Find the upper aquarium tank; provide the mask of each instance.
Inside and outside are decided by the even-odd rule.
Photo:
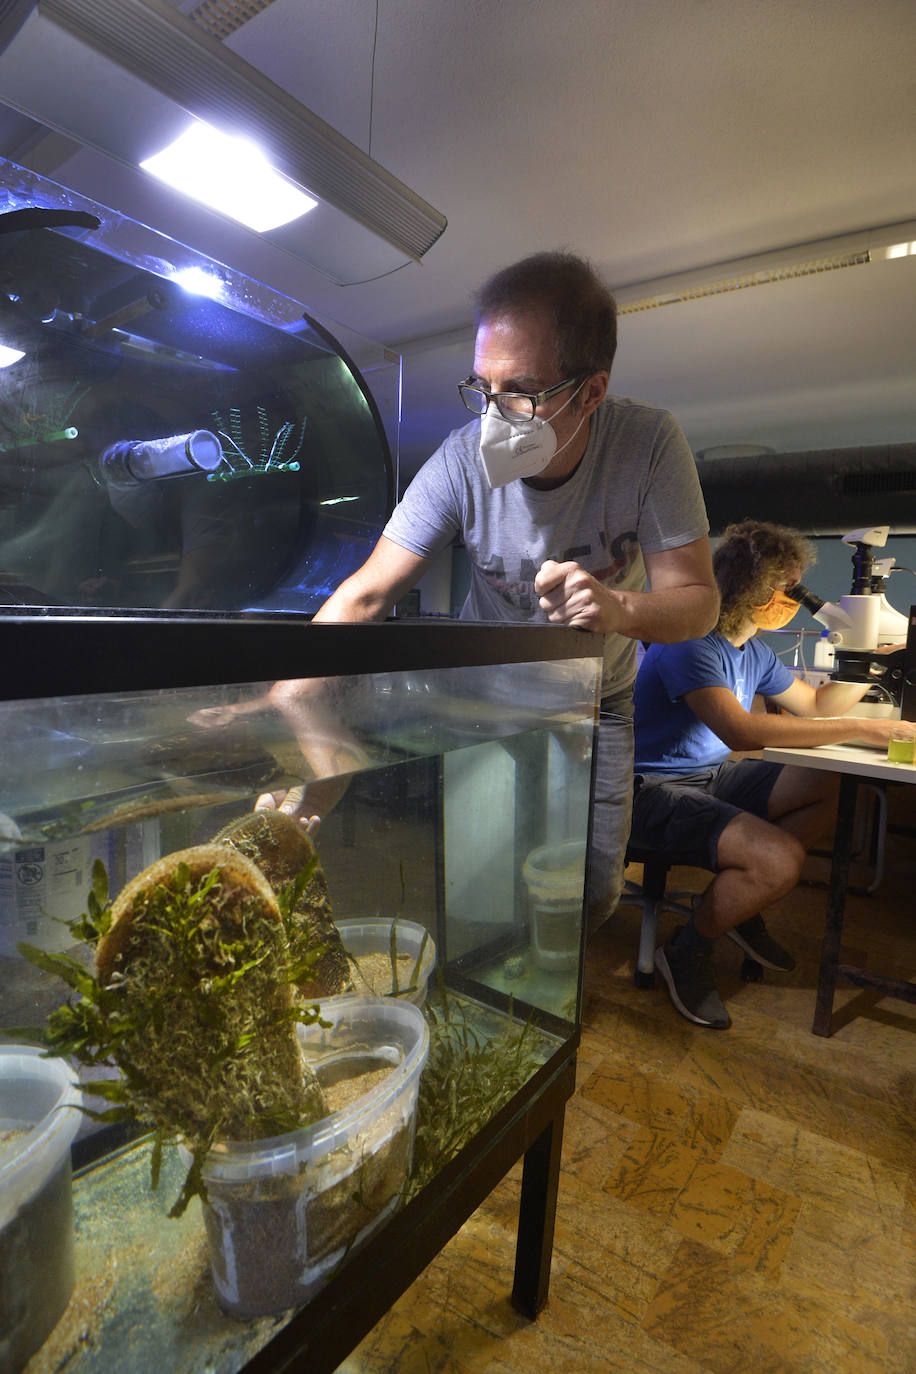
[[[294,301],[99,204],[0,158],[0,605],[106,609],[311,612],[366,557],[393,507],[399,358],[382,347],[354,337],[345,348]]]

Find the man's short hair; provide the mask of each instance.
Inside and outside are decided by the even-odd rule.
[[[721,598],[720,614],[716,629],[726,635],[742,630],[754,607],[762,606],[770,599],[775,582],[789,578],[799,579],[804,570],[816,560],[814,545],[795,529],[767,522],[746,520],[728,525],[713,555],[713,567]]]
[[[483,284],[475,296],[477,322],[529,311],[544,311],[551,320],[554,330],[558,367],[563,378],[611,369],[617,347],[617,308],[613,295],[587,261],[571,253],[552,251],[534,254],[499,271]]]

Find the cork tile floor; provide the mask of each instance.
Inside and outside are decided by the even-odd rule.
[[[638,991],[631,981],[639,918],[636,908],[622,908],[590,940],[577,1092],[568,1109],[549,1305],[534,1323],[521,1318],[510,1304],[520,1169],[515,1168],[337,1372],[341,1374],[602,1374],[617,1370],[633,1374],[910,1374],[916,1367],[916,1006],[849,988],[838,994],[838,1030],[827,1040],[810,1034],[825,892],[818,886],[801,886],[768,915],[771,929],[799,958],[792,975],[768,974],[761,985],[740,982],[740,952],[729,944],[717,952],[721,988],[735,1023],[727,1033],[694,1028],[674,1012],[663,987]],[[886,876],[873,896],[849,897],[844,947],[887,974],[916,978],[916,846],[911,836],[891,835]],[[709,875],[681,869],[682,885],[699,891]]]

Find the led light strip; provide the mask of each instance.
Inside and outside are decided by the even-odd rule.
[[[644,297],[619,306],[618,315],[625,315],[658,308],[662,306],[731,292],[771,283],[783,281],[869,263],[873,258],[868,250],[832,258],[827,258],[725,278],[663,294]]]
[[[721,295],[748,288],[810,276],[875,262],[916,256],[916,219],[851,232],[665,275],[618,287],[615,292],[620,315],[649,311],[667,305]]]

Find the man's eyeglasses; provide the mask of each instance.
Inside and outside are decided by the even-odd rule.
[[[475,384],[470,377],[458,385],[459,394],[464,405],[473,414],[480,416],[485,414],[490,403],[494,402],[500,415],[509,422],[518,423],[534,418],[537,406],[568,387],[585,380],[588,374],[582,374],[565,380],[538,393],[531,394],[510,392],[492,393]]]

